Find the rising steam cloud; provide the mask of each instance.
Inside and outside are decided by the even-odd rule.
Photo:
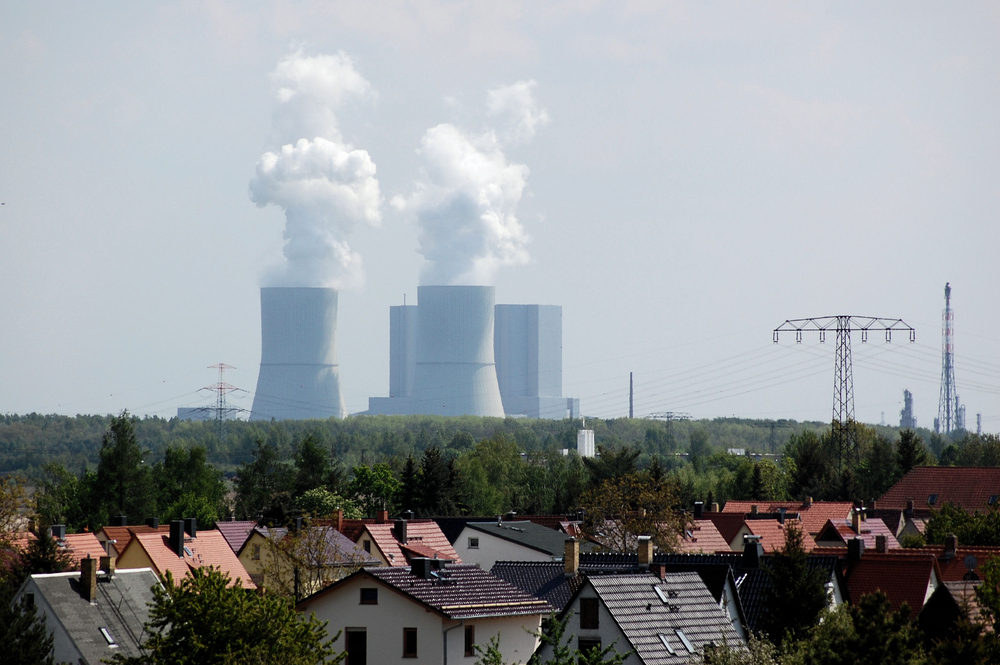
[[[533,96],[534,81],[526,81],[488,91],[487,109],[499,126],[480,134],[470,134],[450,124],[440,124],[425,131],[419,151],[424,172],[409,197],[395,197],[392,202],[395,208],[413,213],[420,224],[419,251],[427,260],[421,276],[422,284],[451,285],[492,285],[499,267],[526,263],[529,257],[526,248],[529,238],[515,214],[526,185],[529,172],[527,165],[508,162],[502,145],[529,141],[549,119],[545,111],[539,107]]]
[[[348,98],[364,99],[371,96],[371,86],[355,69],[346,54],[307,56],[297,51],[281,60],[272,76],[279,105],[275,115],[275,142],[281,144],[280,150],[266,152],[257,163],[255,176],[249,183],[250,198],[259,208],[271,204],[281,207],[286,213],[284,263],[264,279],[269,286],[320,286],[341,289],[359,288],[365,283],[361,257],[349,247],[347,237],[359,222],[375,227],[381,223],[381,199],[375,164],[367,152],[344,143],[337,124],[336,111]]]

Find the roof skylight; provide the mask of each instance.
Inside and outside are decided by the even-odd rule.
[[[678,629],[674,631],[678,637],[681,641],[690,654],[695,653],[695,649],[691,642],[686,636],[682,630]]]
[[[659,632],[658,636],[660,640],[669,654],[675,655],[675,651],[669,642],[667,635]]]

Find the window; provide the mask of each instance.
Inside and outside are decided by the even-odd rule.
[[[669,603],[667,596],[661,588],[657,585],[653,585],[653,588],[664,605]]]
[[[252,546],[252,560],[260,560],[261,547],[258,543]]]
[[[475,656],[475,628],[473,625],[465,626],[465,656],[470,657]]]
[[[378,588],[360,588],[360,604],[378,604]]]
[[[417,628],[403,628],[403,658],[417,658]]]
[[[100,631],[102,635],[108,643],[109,648],[115,648],[118,646],[115,641],[115,640],[106,627],[100,627]]]
[[[667,651],[671,655],[675,655],[675,651],[672,646],[669,642],[667,635],[661,633],[657,635]]]
[[[346,665],[367,665],[367,635],[365,629],[349,628],[346,631],[346,644],[347,658]]]
[[[599,629],[599,623],[598,598],[580,598],[580,629]]]
[[[990,495],[988,499],[988,505],[993,506],[997,504],[998,500],[999,498],[1000,500],[1000,495],[993,494],[995,495]]]
[[[34,607],[35,603],[35,597],[33,593],[25,593],[25,607]]]
[[[479,549],[479,537],[468,537],[468,549]]]
[[[678,637],[681,641],[684,646],[691,654],[695,653],[694,647],[692,644],[683,632],[683,631],[678,629],[674,631]]]
[[[927,503],[929,505],[935,505],[937,501],[938,497],[938,494],[931,494],[928,496]]]
[[[586,654],[591,651],[596,649],[597,651],[601,651],[601,640],[598,638],[578,638],[578,649],[582,654]]]
[[[371,552],[371,541],[367,539],[363,541],[363,548],[365,552],[370,554]]]

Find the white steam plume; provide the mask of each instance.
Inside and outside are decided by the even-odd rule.
[[[334,111],[349,97],[367,98],[371,95],[370,85],[356,70],[346,54],[307,56],[297,51],[281,60],[272,76],[279,105],[275,115],[275,133],[284,145],[274,152],[266,152],[257,163],[255,176],[249,183],[250,198],[259,208],[271,204],[282,207],[286,217],[284,254],[285,262],[264,279],[271,286],[321,286],[341,289],[360,288],[364,282],[361,257],[350,248],[346,238],[359,222],[378,227],[381,221],[381,199],[375,164],[365,150],[356,149],[342,140]]]
[[[508,162],[495,129],[475,136],[448,124],[441,124],[426,130],[418,151],[423,163],[422,177],[408,197],[395,197],[392,202],[397,209],[414,213],[420,226],[419,251],[427,261],[420,277],[423,284],[456,285],[491,285],[500,267],[526,263],[528,259],[526,246],[530,239],[515,214],[526,185],[529,172],[527,165]],[[528,141],[549,116],[539,108],[532,94],[533,80],[488,91],[489,113],[505,122],[499,133],[510,141]]]

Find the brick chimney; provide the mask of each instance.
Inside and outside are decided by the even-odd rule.
[[[649,566],[652,562],[653,558],[653,545],[651,537],[647,535],[638,537],[638,564],[641,570],[648,570]]]
[[[810,508],[813,502],[813,497],[809,496],[803,501],[803,505],[806,509]]]
[[[98,560],[91,558],[88,553],[88,556],[80,561],[81,565],[80,585],[82,594],[85,599],[92,603],[96,601],[97,591],[97,574]]]
[[[579,572],[579,557],[580,549],[578,540],[574,538],[570,538],[565,541],[564,550],[564,572],[566,577],[573,577]]]
[[[757,515],[758,511],[758,507],[756,504],[752,504],[750,508],[750,514],[753,515]]]
[[[953,559],[957,554],[957,549],[958,543],[956,534],[947,534],[944,540],[944,550],[943,557],[946,559]]]
[[[114,578],[115,571],[116,557],[110,556],[103,556],[99,558],[100,570],[106,573],[109,578]]]
[[[887,553],[887,538],[884,534],[876,535],[875,542],[875,549],[876,553],[883,554]]]
[[[378,510],[376,516],[376,522],[379,524],[383,524],[389,521],[389,514],[388,510]]]
[[[863,509],[858,509],[856,508],[852,510],[851,523],[851,527],[855,534],[861,534],[861,525]]]
[[[337,509],[334,513],[334,527],[337,531],[342,533],[343,529],[344,511],[341,509]]]
[[[711,511],[709,512],[718,513],[719,511],[719,505],[716,501],[711,504]]]
[[[853,562],[861,561],[864,549],[864,540],[860,537],[857,536],[848,541],[848,561]]]

